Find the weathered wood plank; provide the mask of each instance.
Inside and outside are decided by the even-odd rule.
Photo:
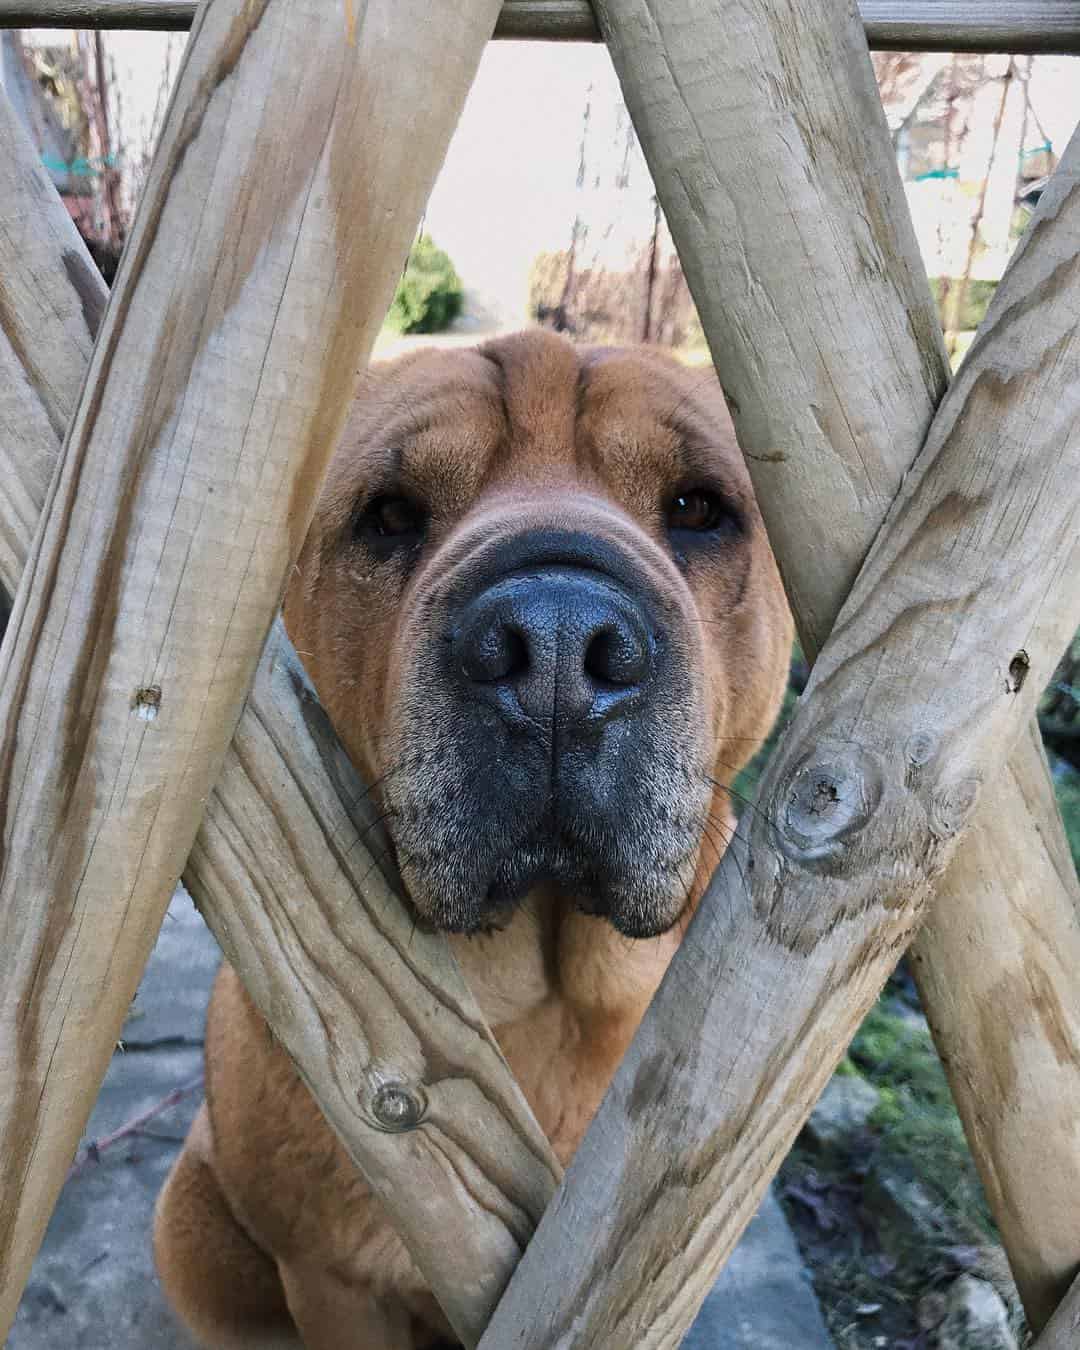
[[[298,667],[285,635],[277,630],[268,645],[184,874],[186,882],[274,1032],[288,1050],[365,1177],[382,1191],[384,1204],[463,1338],[474,1344],[562,1172],[442,938],[417,931],[410,913],[375,867],[382,841],[366,795]],[[48,421],[25,455],[19,432],[35,425],[39,381],[64,419],[75,407],[90,346],[76,327],[74,354],[56,340],[56,314],[29,297],[16,314],[21,360],[10,369],[10,436],[0,437],[0,520],[13,500],[27,500],[35,523],[61,446]],[[0,285],[31,257],[41,293],[50,295],[73,268],[64,258],[82,244],[51,183],[26,172],[3,177],[5,165],[33,166],[33,151],[0,93],[0,197],[12,218],[39,220],[37,230],[0,230]],[[376,1129],[372,1098],[388,1082],[408,1085],[428,1102],[424,1119],[414,1133]],[[96,268],[79,279],[91,314],[102,312],[108,295]],[[13,540],[16,585],[30,547],[25,531]],[[257,888],[254,878],[274,880],[273,888]],[[477,1177],[487,1190],[481,1209]]]
[[[485,1346],[675,1345],[841,1052],[917,924],[922,904],[974,808],[978,785],[1033,707],[1038,688],[1078,617],[1060,581],[1080,564],[1077,412],[1080,207],[1075,143],[1066,169],[1002,288],[968,366],[944,402],[927,445],[815,671],[804,703],[767,779],[748,850],[740,844],[726,860],[588,1136],[489,1328]],[[711,33],[679,3],[654,4],[597,4],[641,61],[634,114],[689,273],[688,235],[723,240],[715,215],[743,242],[754,237],[753,203],[722,186],[739,145],[727,94],[755,124],[754,157],[775,140],[792,144],[792,212],[806,228],[814,275],[834,241],[811,234],[819,208],[799,182],[827,201],[830,182],[819,181],[823,125],[833,105],[819,83],[852,67],[853,52],[836,51],[838,11],[808,4],[751,6],[755,60],[740,80],[738,27]],[[715,263],[712,283],[736,311],[757,287],[761,310],[777,301],[766,274]],[[743,377],[783,397],[793,381],[779,350]],[[791,324],[847,325],[850,302],[831,315],[816,298],[808,312],[793,311]],[[877,277],[879,217],[868,211],[862,264]],[[787,453],[762,420],[752,451]],[[648,142],[668,116],[680,145]],[[832,546],[831,512],[806,530]],[[799,111],[785,125],[775,112],[787,97]],[[608,32],[615,60],[631,98],[619,43]],[[862,165],[872,179],[888,159],[871,155]],[[685,1028],[702,1027],[700,1040],[687,1051]],[[731,352],[716,352],[727,385]],[[867,189],[853,197],[857,222]],[[785,227],[763,211],[770,233]]]
[[[1080,52],[1080,0],[858,0],[869,46],[876,49],[1056,53]],[[196,0],[0,0],[0,26],[183,30],[191,26]],[[599,41],[601,35],[589,0],[504,0],[494,36],[511,39]]]
[[[1080,3],[1076,0],[858,0],[871,48],[920,51],[1077,52],[1080,48]]]
[[[845,69],[863,74],[862,86],[836,104],[819,92],[806,113],[805,147],[775,104],[744,92],[755,77],[752,66],[722,71],[719,83],[736,92],[719,114],[705,87],[685,78],[673,95],[666,60],[655,68],[670,110],[652,83],[631,102],[722,372],[774,547],[787,576],[806,651],[813,659],[917,451],[945,380],[940,338],[914,242],[900,231],[907,207],[880,187],[873,163],[887,164],[882,131],[876,152],[851,139],[850,108],[859,108],[854,134],[863,138],[875,123],[867,63],[849,59]],[[1041,752],[1025,741],[1010,772],[996,779],[984,826],[959,850],[914,953],[927,1010],[1033,1325],[1043,1324],[1080,1262],[1080,1239],[1069,1200],[1080,1195],[1080,1160],[1074,1128],[1046,1131],[1045,1121],[1080,1119],[1080,995],[1065,975],[1080,962],[1080,893]],[[1017,990],[1019,954],[1027,954],[1056,1012],[1051,1021],[1039,1016],[1040,999],[1010,999],[1015,1015],[1004,1024],[974,1015],[981,1002],[963,991]],[[726,147],[754,144],[754,159],[726,149],[714,158],[717,191],[706,198],[698,127]],[[770,228],[731,228],[732,201],[752,202]],[[1037,907],[1045,948],[1038,962],[1029,918]],[[920,350],[929,362],[921,380],[917,364]],[[699,52],[692,34],[684,50]],[[850,277],[863,278],[854,295]]]
[[[1015,747],[1004,770],[987,777],[976,822],[942,878],[909,956],[920,994],[1032,1329],[1043,1328],[1080,1268],[1077,1208],[1080,1186],[1080,887],[1061,821],[1037,725],[1033,722]]]
[[[863,39],[841,0],[751,0],[707,24],[699,6],[684,0],[597,0],[598,14],[705,328],[804,646],[811,660],[822,647],[898,488],[921,447],[948,378],[944,345]]]
[[[880,119],[868,64],[861,53],[830,48],[825,65],[845,74],[821,87],[807,65],[805,92],[763,76],[761,54],[781,39],[729,14],[715,46],[706,51],[701,15],[694,7],[663,6],[663,27],[650,28],[647,5],[597,4],[602,20],[630,19],[610,47],[703,318],[808,655],[818,652],[917,451],[947,380],[940,333]],[[1080,967],[1080,892],[1041,751],[1024,742],[1009,773],[995,778],[984,824],[959,848],[914,953],[928,1014],[1033,1326],[1041,1326],[1080,1264],[1080,1233],[1073,1217],[1080,1186],[1076,1126],[1047,1131],[1045,1121],[1080,1121],[1080,993],[1066,973]],[[1023,955],[1055,1011],[1052,1020],[1039,1015],[1043,1000],[1019,998]],[[1010,1020],[974,1015],[990,989],[1013,992]],[[1037,910],[1043,944],[1030,927]]]
[[[101,279],[29,140],[22,133],[6,100],[0,100],[0,249],[7,265],[0,269],[0,462],[18,459],[18,472],[7,469],[0,474],[0,588],[13,597],[29,551],[57,459],[57,437],[63,435],[73,412],[106,299]]]
[[[371,0],[360,14],[308,0],[216,0],[201,8],[143,203],[22,582],[0,662],[2,868],[0,882],[0,1332],[6,1329],[169,895],[185,861],[240,712],[290,564],[302,542],[326,458],[333,448],[353,390],[497,12],[496,0],[475,0],[438,20],[424,4]]]

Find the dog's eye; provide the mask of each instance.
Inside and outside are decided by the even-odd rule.
[[[375,528],[382,537],[395,537],[422,532],[425,521],[423,512],[416,504],[403,497],[385,497],[377,500],[369,510]]]
[[[735,523],[731,509],[721,496],[705,489],[692,489],[678,494],[670,502],[667,509],[667,526],[669,530],[698,533],[711,532]]]
[[[404,496],[385,495],[376,498],[367,505],[356,520],[355,533],[382,552],[418,542],[426,530],[428,519],[426,512],[418,503]]]

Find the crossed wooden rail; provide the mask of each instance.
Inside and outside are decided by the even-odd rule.
[[[221,942],[361,1168],[376,1186],[465,1342],[475,1345],[558,1179],[558,1169],[441,941],[401,942],[408,925],[363,841],[362,792],[281,635],[269,643],[229,751],[225,751],[338,422],[498,7],[475,0],[443,22],[417,0],[353,28],[310,0],[211,0],[194,35],[153,175],[78,409],[75,398],[103,294],[44,176],[0,120],[0,576],[11,586],[26,572],[0,663],[3,1011],[0,1027],[0,1327],[9,1320],[172,886],[194,839],[185,874]],[[930,425],[946,380],[939,339],[855,14],[825,0],[758,0],[725,26],[688,0],[607,0],[596,5],[714,350],[808,650],[823,654],[764,788],[749,854],[726,862],[607,1099],[483,1340],[489,1346],[674,1346],[904,941],[989,779],[978,818],[945,874],[916,952],[924,998],[1034,1325],[1045,1323],[1080,1262],[1074,1122],[1080,1119],[1077,890],[1039,749],[1022,739],[1006,773],[990,777],[1080,616],[1065,579],[1077,576],[1080,192],[1074,143],[956,384]],[[418,1129],[395,1136],[379,1114],[389,1095],[426,1101]],[[289,57],[290,134],[282,137],[275,49]],[[338,82],[305,81],[292,35],[303,32],[303,69],[331,68]],[[63,463],[47,490],[58,437],[73,416]],[[693,1076],[672,1059],[694,1039]],[[347,973],[361,959],[371,974],[360,990]],[[449,1148],[459,1182],[434,1169]]]
[[[939,51],[997,51],[1059,53],[1080,51],[1080,0],[858,0],[869,47],[880,49]],[[196,8],[195,0],[0,0],[0,26],[176,30],[190,27]],[[494,33],[495,38],[594,41],[602,39],[590,0],[504,0]]]

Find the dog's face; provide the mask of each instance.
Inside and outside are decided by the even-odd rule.
[[[473,351],[423,352],[371,371],[335,460],[286,604],[286,623],[335,725],[384,810],[402,875],[418,912],[439,928],[465,932],[492,925],[528,893],[549,888],[636,938],[661,933],[696,899],[723,847],[731,820],[724,789],[767,732],[783,692],[791,637],[789,611],[716,379],[647,350],[582,350],[538,331],[499,340]]]

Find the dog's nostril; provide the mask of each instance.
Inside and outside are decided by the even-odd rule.
[[[508,680],[527,671],[529,664],[528,644],[523,634],[513,625],[497,623],[481,630],[465,648],[462,661],[463,670],[470,680],[479,683],[492,683]]]
[[[619,624],[610,623],[596,632],[588,643],[584,656],[584,669],[586,674],[599,683],[625,687],[641,683],[647,673],[649,654],[645,638]]]

